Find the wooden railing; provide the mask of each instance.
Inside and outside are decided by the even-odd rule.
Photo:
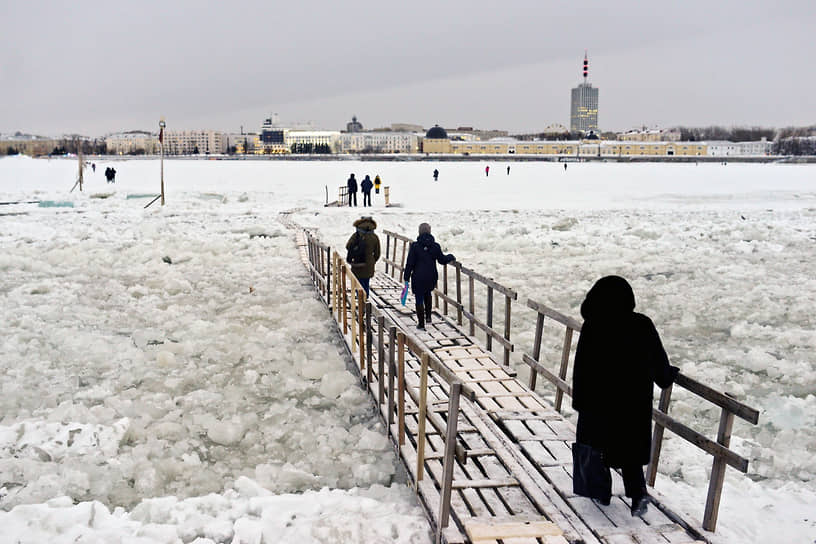
[[[494,341],[503,347],[503,364],[509,365],[510,353],[514,351],[514,344],[510,341],[512,301],[517,300],[518,295],[515,291],[500,284],[492,279],[482,275],[456,261],[451,264],[442,266],[441,288],[434,289],[434,305],[446,316],[455,309],[457,325],[463,325],[463,317],[469,321],[469,334],[473,336],[477,327],[485,334],[487,349],[492,352]],[[404,236],[385,229],[386,241],[385,265],[387,274],[401,282],[403,276],[409,245],[414,241]],[[504,295],[504,309],[503,330],[494,329],[494,292]],[[485,321],[476,316],[476,284],[486,291]],[[463,296],[463,276],[467,277],[467,300]],[[449,269],[454,269],[454,277],[452,282],[449,276]]]
[[[332,303],[331,294],[332,290],[331,279],[331,252],[330,248],[322,243],[310,232],[304,231],[307,243],[307,249],[309,261],[308,265],[311,279],[316,289],[327,306],[331,307]]]
[[[365,292],[349,266],[342,257],[307,233],[309,265],[315,284],[319,288],[325,285],[328,293],[326,302],[333,301],[332,313],[341,331],[349,340],[352,358],[359,369],[360,378],[376,401],[400,452],[405,444],[405,417],[408,397],[418,408],[418,429],[416,439],[416,489],[430,490],[424,483],[425,465],[429,459],[442,459],[443,475],[438,485],[439,501],[437,542],[449,524],[455,460],[465,463],[468,453],[457,441],[460,398],[463,393],[472,400],[476,393],[444,365],[437,355],[424,346],[414,337],[400,330],[394,320],[366,299]],[[432,369],[435,374],[437,385],[448,387],[447,413],[438,406],[428,406],[429,373]],[[425,454],[427,423],[444,437],[444,451],[440,454]],[[420,361],[419,387],[407,387],[405,376],[406,358],[409,354]],[[322,259],[331,251],[331,264],[327,269]]]
[[[652,416],[655,424],[653,435],[651,454],[646,477],[649,485],[654,487],[665,428],[669,430],[714,457],[703,520],[703,528],[708,531],[715,531],[726,466],[729,465],[746,474],[749,462],[729,448],[734,417],[737,416],[755,425],[758,421],[758,411],[681,373],[675,379],[674,384],[720,407],[721,415],[717,440],[712,440],[668,415],[672,389],[672,385],[662,390],[657,410],[653,408]],[[528,299],[527,306],[537,312],[537,317],[532,355],[524,354],[523,359],[531,368],[529,388],[535,390],[537,374],[541,374],[556,386],[555,399],[556,410],[560,411],[564,393],[572,397],[572,389],[566,380],[573,334],[581,331],[581,323],[542,304]],[[557,374],[543,365],[540,360],[543,325],[546,317],[566,327],[561,353],[561,357]]]

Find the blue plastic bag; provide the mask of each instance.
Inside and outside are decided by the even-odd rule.
[[[408,293],[408,289],[409,283],[405,282],[403,289],[400,296],[400,301],[403,306],[405,306],[407,298]]]

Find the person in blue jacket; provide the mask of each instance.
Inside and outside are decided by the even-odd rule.
[[[443,254],[440,246],[431,234],[431,226],[427,223],[421,223],[419,227],[417,240],[411,244],[409,250],[404,271],[404,279],[406,283],[411,282],[411,290],[416,298],[416,307],[418,323],[418,329],[424,329],[426,322],[431,323],[432,302],[431,297],[432,291],[436,288],[438,280],[438,273],[436,263],[444,265],[456,261],[453,254]]]

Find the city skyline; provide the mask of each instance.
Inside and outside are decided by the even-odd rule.
[[[100,135],[132,129],[156,130],[160,116],[166,116],[169,127],[256,131],[269,112],[279,113],[283,123],[311,122],[317,128],[341,127],[356,114],[369,129],[398,123],[504,129],[512,133],[532,133],[551,124],[570,125],[569,90],[581,81],[578,66],[585,49],[593,60],[592,81],[604,90],[598,129],[621,132],[635,126],[801,126],[815,123],[816,95],[802,90],[814,88],[816,76],[809,71],[810,31],[816,23],[816,8],[811,2],[797,1],[771,5],[735,2],[650,6],[627,0],[611,5],[594,1],[567,12],[560,3],[523,1],[506,6],[499,12],[485,1],[445,4],[414,2],[408,10],[366,1],[348,5],[245,2],[240,10],[221,5],[204,10],[185,0],[169,6],[149,0],[138,9],[92,0],[65,12],[22,3],[6,4],[0,24],[0,40],[5,54],[0,59],[0,133]]]

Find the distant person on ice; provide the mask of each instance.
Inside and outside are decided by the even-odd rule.
[[[370,287],[370,278],[375,274],[375,265],[380,256],[380,242],[374,231],[377,225],[371,216],[364,216],[352,223],[357,230],[349,239],[346,245],[347,253],[347,260],[351,267],[354,274],[357,278],[368,296]]]
[[[426,322],[431,324],[431,316],[432,308],[431,293],[437,285],[438,279],[437,263],[444,265],[456,260],[453,254],[444,255],[439,244],[435,242],[431,232],[431,226],[427,223],[421,223],[418,229],[419,235],[416,241],[411,243],[406,261],[404,272],[404,282],[411,282],[411,290],[416,298],[416,307],[418,323],[418,329],[424,329]]]
[[[486,177],[489,176],[489,172],[490,168],[488,164],[485,168],[485,173]]]
[[[433,177],[434,181],[438,181],[439,172],[438,169],[434,169],[433,173]]]
[[[353,206],[357,207],[357,200],[356,195],[358,187],[357,186],[357,181],[354,174],[352,173],[347,181],[347,185],[349,202],[349,206],[351,207],[353,201]]]
[[[564,163],[564,168],[565,172],[567,169],[567,165],[568,167],[567,163]]]
[[[510,171],[510,165],[508,165],[507,168],[507,174],[509,177]]]
[[[361,181],[360,187],[363,194],[363,206],[371,206],[371,190],[373,186],[373,183],[367,174],[362,182]]]
[[[374,181],[374,185],[375,193],[379,195],[381,184],[381,179],[379,175],[376,175]]]
[[[626,496],[631,498],[631,514],[638,517],[647,511],[648,498],[642,466],[649,462],[651,442],[651,420],[654,383],[665,389],[673,382],[680,369],[670,365],[658,333],[650,317],[634,312],[635,299],[631,286],[623,277],[607,276],[598,280],[588,293],[581,306],[581,312],[584,322],[575,353],[572,407],[578,411],[576,442],[590,446],[601,453],[605,466],[621,469]],[[611,487],[601,502],[608,505]]]

